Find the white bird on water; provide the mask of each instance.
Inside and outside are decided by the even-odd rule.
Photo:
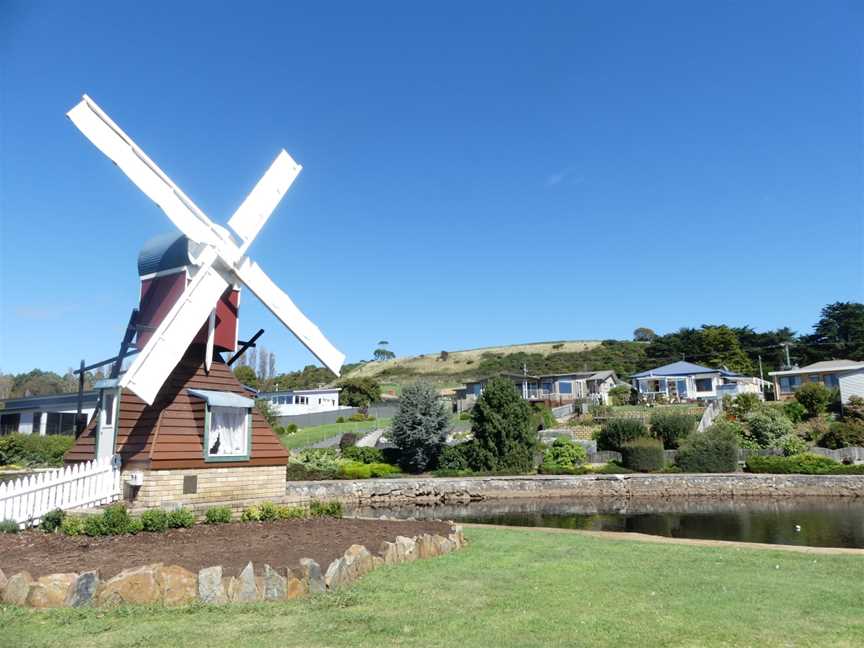
[[[801,526],[796,524],[795,526],[795,530],[796,532],[800,532],[801,530]]]

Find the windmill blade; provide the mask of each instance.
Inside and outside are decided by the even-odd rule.
[[[213,266],[216,255],[214,248],[207,248],[204,263],[185,290],[158,326],[148,342],[119,382],[120,387],[127,387],[151,406],[165,381],[184,355],[192,341],[210,316],[213,308],[229,284]]]
[[[297,307],[293,302],[264,272],[259,266],[246,257],[234,270],[236,275],[258,298],[297,338],[301,343],[327,367],[338,376],[345,357],[324,336],[315,324],[310,321]]]
[[[136,186],[160,207],[179,230],[192,240],[199,243],[215,243],[221,239],[213,224],[206,216],[130,138],[85,94],[82,100],[66,115],[90,141],[122,170]]]
[[[303,167],[295,162],[291,156],[283,149],[279,154],[265,174],[229,220],[228,224],[241,238],[243,242],[240,248],[242,253],[248,248],[270,216]]]

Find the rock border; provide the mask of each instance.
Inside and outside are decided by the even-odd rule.
[[[159,563],[127,569],[106,580],[101,579],[98,570],[79,573],[56,573],[34,579],[26,570],[7,577],[0,569],[0,602],[31,608],[88,607],[109,607],[125,604],[162,604],[170,606],[200,602],[206,604],[248,603],[262,601],[290,600],[307,595],[336,590],[350,584],[378,567],[440,556],[463,548],[466,544],[462,526],[452,525],[448,537],[427,534],[411,537],[397,536],[394,542],[383,542],[375,555],[362,545],[352,545],[323,571],[315,559],[302,558],[296,570],[264,564],[263,575],[256,575],[252,562],[248,563],[237,577],[224,576],[221,564],[203,568],[197,574],[180,566]]]

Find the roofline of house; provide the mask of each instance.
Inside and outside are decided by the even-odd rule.
[[[816,368],[812,369],[807,367],[794,369],[769,372],[769,376],[777,376],[822,373],[840,373],[848,371],[855,371],[860,369],[864,369],[864,363],[860,363],[856,365],[845,365],[831,368],[831,367]]]

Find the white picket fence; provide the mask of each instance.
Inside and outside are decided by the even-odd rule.
[[[53,510],[95,506],[108,503],[119,499],[121,492],[120,472],[119,463],[108,457],[31,475],[17,480],[0,484],[0,520],[13,520],[23,527],[39,524],[44,514]]]

